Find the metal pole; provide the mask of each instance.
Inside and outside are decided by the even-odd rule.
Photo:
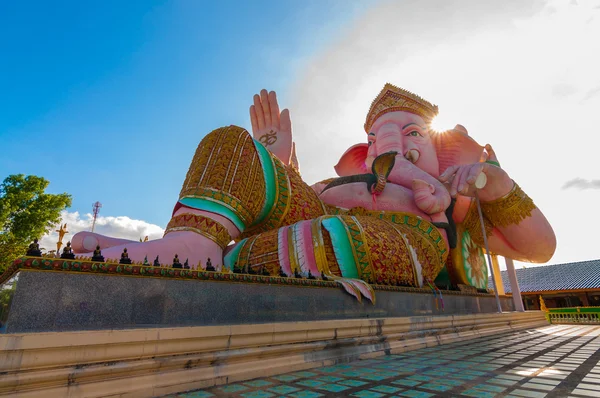
[[[502,313],[502,309],[499,297],[495,278],[494,277],[492,266],[492,261],[488,245],[487,238],[481,209],[480,202],[478,195],[477,190],[475,190],[475,198],[482,231],[486,253],[488,258],[488,263],[492,277],[493,284],[498,311],[500,313]]]
[[[524,307],[517,278],[513,260],[509,258],[505,257],[505,262],[510,283],[511,287],[511,292],[516,311],[520,311],[521,312],[525,311]]]

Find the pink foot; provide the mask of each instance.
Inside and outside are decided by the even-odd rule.
[[[159,256],[159,262],[164,265],[171,265],[175,254],[177,254],[182,265],[187,259],[191,268],[195,269],[200,262],[204,267],[209,257],[213,266],[219,270],[219,265],[223,264],[223,250],[215,243],[211,240],[194,232],[184,231],[172,232],[165,237],[161,239],[144,242],[126,241],[127,243],[111,247],[101,251],[105,259],[119,260],[124,248],[127,248],[129,258],[134,262],[141,262],[146,258],[151,265],[156,257]],[[93,253],[89,252],[83,255],[91,257]]]
[[[71,246],[75,254],[93,252],[99,244],[101,249],[104,249],[125,244],[130,245],[133,243],[140,243],[135,241],[124,239],[113,238],[95,233],[83,231],[75,234],[71,241]]]

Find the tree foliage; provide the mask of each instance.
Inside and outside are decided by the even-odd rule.
[[[0,186],[0,273],[16,258],[24,254],[30,242],[45,235],[50,229],[60,221],[60,215],[61,211],[71,206],[72,200],[70,195],[66,193],[58,194],[50,194],[44,193],[49,183],[45,178],[32,175],[27,176],[21,174],[8,176]]]

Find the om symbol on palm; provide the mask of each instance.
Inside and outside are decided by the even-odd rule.
[[[272,130],[270,132],[263,135],[259,138],[259,140],[263,145],[268,146],[273,145],[277,140],[277,132],[276,132]]]

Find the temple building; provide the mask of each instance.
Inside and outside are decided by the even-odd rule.
[[[515,270],[525,310],[540,310],[539,296],[543,297],[547,308],[558,308],[584,306],[600,306],[600,259],[586,261],[544,266],[525,267]],[[511,288],[507,272],[502,270],[501,274],[505,295],[511,295]],[[493,288],[490,280],[489,287]]]

